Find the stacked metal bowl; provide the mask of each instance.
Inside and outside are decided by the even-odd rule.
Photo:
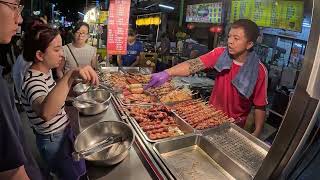
[[[103,89],[94,89],[90,90],[90,85],[85,84],[81,83],[78,83],[73,89],[74,92],[81,95],[77,96],[72,103],[74,107],[76,107],[81,114],[86,115],[95,115],[103,112],[107,110],[108,109],[111,98],[111,94],[110,92]],[[84,101],[92,102],[94,103],[88,103]]]

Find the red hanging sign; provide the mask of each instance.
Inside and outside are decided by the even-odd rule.
[[[130,8],[131,0],[110,0],[109,11],[108,25],[107,44],[107,53],[111,55],[120,55],[127,54],[127,46],[128,30],[129,20]]]

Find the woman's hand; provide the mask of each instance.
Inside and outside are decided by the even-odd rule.
[[[97,74],[94,70],[90,65],[85,65],[87,66],[80,67],[74,71],[73,76],[75,78],[77,77],[82,79],[84,83],[91,83],[93,85],[99,85],[99,79]]]

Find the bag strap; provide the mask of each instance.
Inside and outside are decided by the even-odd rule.
[[[69,43],[67,46],[73,58],[77,65],[78,68],[79,66],[79,64],[74,55],[70,47],[69,48]]]

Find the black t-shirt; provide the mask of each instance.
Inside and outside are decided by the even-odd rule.
[[[16,108],[14,101],[13,91],[9,89],[6,80],[2,76],[3,68],[4,67],[0,66],[0,114],[0,172],[18,168],[23,164],[30,179],[35,180],[43,179],[40,171],[28,147],[24,136],[20,119],[19,114]]]

